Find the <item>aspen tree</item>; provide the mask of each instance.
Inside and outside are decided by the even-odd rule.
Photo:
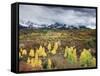
[[[27,60],[28,65],[29,64],[30,64],[31,61],[29,57]]]
[[[42,51],[42,56],[44,57],[48,56],[47,55],[45,51],[45,48],[43,46]]]
[[[64,57],[67,57],[68,53],[68,46],[66,46],[64,54]]]
[[[94,56],[91,61],[91,66],[96,66],[96,58]]]
[[[27,55],[27,53],[26,49],[23,49],[22,51],[22,55]]]
[[[51,69],[52,63],[50,58],[48,58],[48,63],[47,68],[50,69]]]
[[[54,49],[50,52],[54,55],[55,55],[58,48],[58,43],[56,41],[53,48]]]
[[[49,42],[48,46],[49,54],[51,49],[51,44]]]
[[[32,48],[29,53],[30,58],[31,57],[34,57],[34,50]]]
[[[19,52],[19,58],[22,58],[21,52]]]
[[[89,50],[85,49],[83,49],[82,53],[81,51],[80,60],[80,64],[81,66],[85,66],[86,67],[90,65],[91,63],[92,56],[90,52],[90,48]]]

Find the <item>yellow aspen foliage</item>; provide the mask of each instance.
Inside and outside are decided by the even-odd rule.
[[[74,64],[72,63],[77,63],[77,59],[76,48],[72,47],[67,48],[69,47],[67,45],[65,49],[64,57],[66,57],[69,63]]]
[[[39,51],[40,53],[39,49],[36,49],[35,53],[34,51],[34,57],[36,53],[37,53],[39,57]]]
[[[92,56],[90,52],[90,49],[86,50],[88,49],[83,49],[82,53],[81,51],[80,60],[80,65],[86,67],[84,66],[88,66],[92,64],[91,63]]]
[[[64,57],[67,57],[68,51],[68,46],[66,46],[64,54]]]
[[[23,49],[22,51],[22,55],[27,55],[27,53],[26,49]]]
[[[73,63],[73,57],[72,48],[68,48],[68,52],[67,59],[69,63]]]
[[[27,60],[28,65],[29,64],[30,64],[31,61],[29,57]]]
[[[35,66],[39,65],[39,60],[38,59],[34,59],[34,64]]]
[[[31,58],[30,61],[31,64],[34,63],[34,58]]]
[[[41,59],[37,59],[39,60],[34,60],[35,67],[42,67],[42,63]]]
[[[85,65],[86,61],[87,61],[86,50],[85,49],[81,52],[80,59],[80,63],[81,65]]]
[[[31,67],[35,67],[34,59],[33,57],[30,61],[30,64],[33,66]]]
[[[31,57],[34,57],[34,50],[32,48],[29,53],[30,58]]]
[[[91,66],[96,66],[96,58],[94,56],[91,61]]]
[[[19,58],[22,58],[21,52],[19,52]]]
[[[77,57],[76,48],[74,48],[73,51],[73,63],[77,63]]]
[[[33,68],[34,67],[38,67],[42,66],[42,62],[41,59],[39,59],[37,54],[35,54],[35,58],[32,58],[30,62]]]
[[[41,45],[40,44],[39,51],[42,52],[42,50],[43,50]]]
[[[49,53],[51,49],[51,44],[49,42],[48,47]]]
[[[56,49],[54,49],[50,52],[54,55],[56,54]]]
[[[58,42],[55,42],[54,47],[55,50],[57,50],[58,46]]]
[[[48,63],[47,68],[50,69],[51,69],[52,63],[50,58],[48,58]]]
[[[38,50],[37,49],[38,56],[42,56],[42,53],[43,49],[41,45],[40,46]]]
[[[24,49],[20,48],[20,52],[24,51],[22,50]]]
[[[38,65],[42,65],[42,60],[40,58],[38,61]]]
[[[54,56],[55,55],[58,48],[58,44],[59,43],[55,42],[54,46],[51,52]]]
[[[46,51],[45,53],[45,48],[43,46],[42,51],[42,55],[43,57],[47,56]]]
[[[71,45],[70,50],[73,51],[74,47],[73,48]]]
[[[45,48],[41,46],[40,46],[38,50],[37,49],[38,56],[43,56],[43,57],[47,56],[46,51],[45,53]]]

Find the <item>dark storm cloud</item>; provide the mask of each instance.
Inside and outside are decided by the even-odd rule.
[[[38,24],[51,24],[57,22],[71,25],[75,25],[76,26],[80,24],[84,25],[88,27],[95,28],[96,26],[95,27],[96,21],[96,10],[92,8],[82,8],[66,7],[60,7],[44,6],[28,5],[20,5],[19,14],[19,16],[20,20],[29,21],[31,21]]]

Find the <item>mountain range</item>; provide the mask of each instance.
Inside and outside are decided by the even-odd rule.
[[[84,25],[73,25],[65,24],[57,22],[56,22],[53,24],[48,24],[50,25],[46,24],[37,24],[30,21],[29,21],[25,23],[20,23],[19,26],[20,29],[30,28],[31,29],[41,29],[45,28],[50,29],[80,29],[84,28],[87,29],[85,28],[90,29]]]

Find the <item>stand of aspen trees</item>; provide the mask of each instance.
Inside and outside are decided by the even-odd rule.
[[[32,47],[29,51],[24,48],[20,48],[19,53],[19,59],[20,59],[24,60],[22,59],[26,58],[26,63],[30,65],[34,68],[35,67],[41,67],[43,70],[43,62],[42,58],[47,58],[47,66],[46,64],[47,69],[51,69],[55,68],[51,66],[54,64],[52,63],[52,59],[50,59],[48,55],[50,54],[55,55],[57,54],[57,51],[59,46],[58,42],[55,42],[53,45],[50,43],[49,42],[46,48],[40,45],[39,48],[35,49],[32,49]],[[95,66],[96,66],[96,59],[93,55],[92,57],[91,50],[92,49],[86,49],[84,48],[81,52],[78,58],[77,52],[77,48],[73,47],[68,47],[67,45],[64,49],[66,50],[61,50],[64,52],[63,55],[64,58],[67,59],[68,63],[71,64],[78,64],[82,67]]]

